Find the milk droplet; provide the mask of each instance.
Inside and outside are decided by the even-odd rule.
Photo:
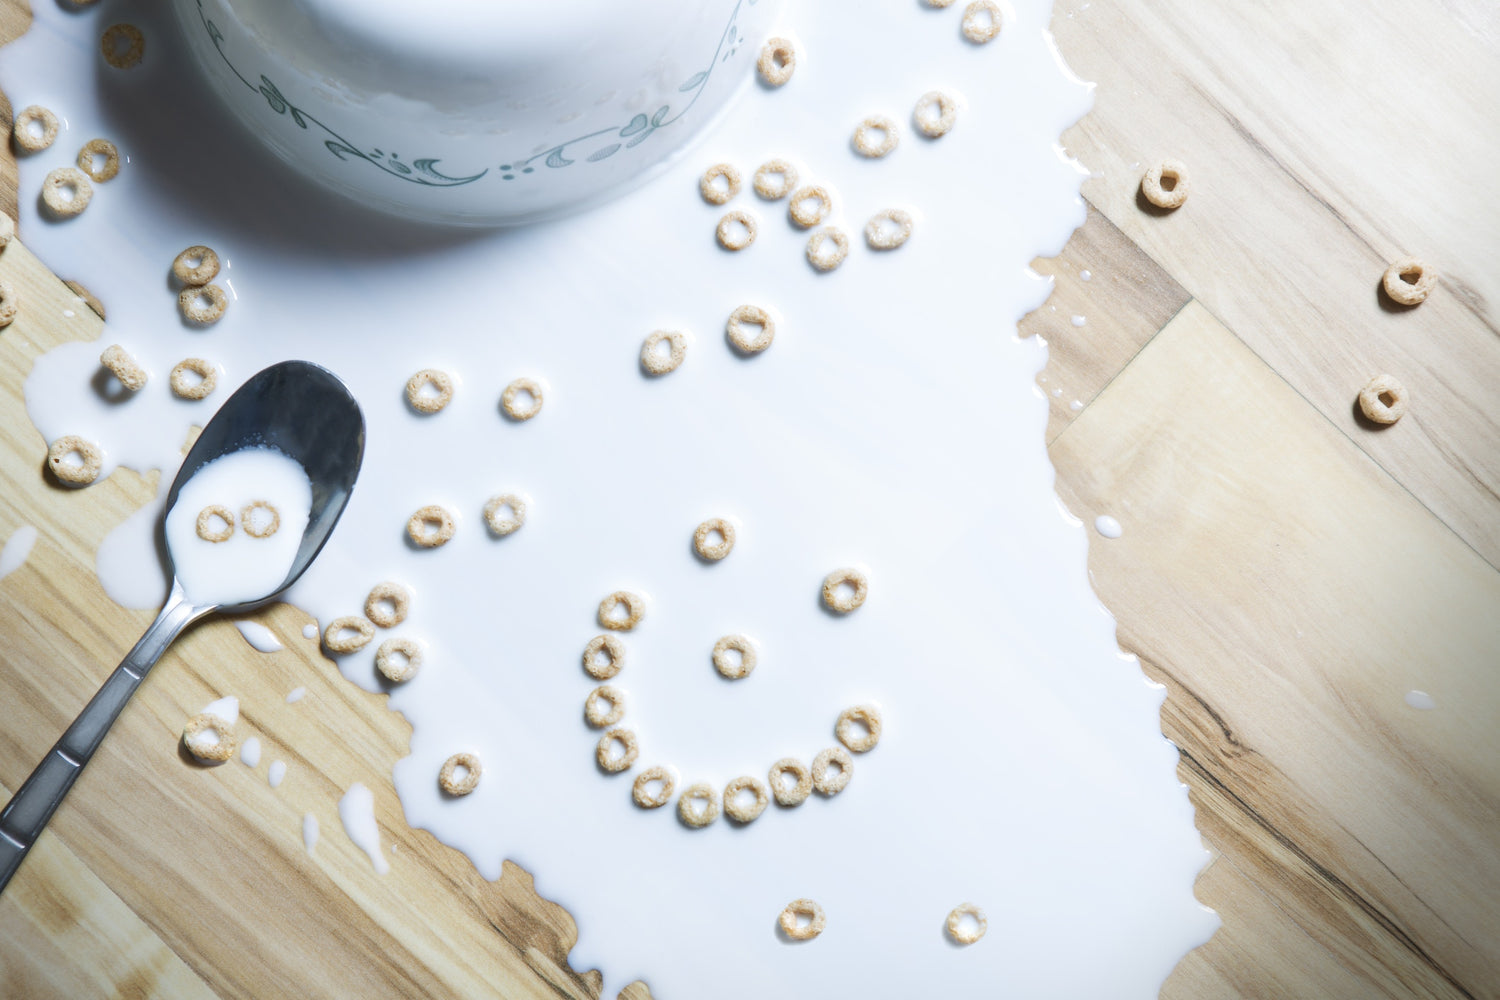
[[[0,552],[0,578],[3,578],[18,569],[28,557],[38,537],[38,529],[29,525],[25,525],[13,531]]]
[[[1072,325],[1076,327],[1081,327],[1085,326],[1087,321],[1085,316],[1080,314],[1074,314],[1071,319]]]
[[[373,810],[373,793],[361,783],[354,782],[339,802],[339,813],[345,831],[351,841],[369,856],[377,872],[383,875],[389,871],[389,865],[380,849],[380,836]]]
[[[271,653],[280,651],[283,647],[279,640],[271,630],[260,623],[249,621],[236,621],[236,627],[250,646],[263,653]]]
[[[306,688],[299,686],[288,693],[285,699],[286,703],[293,704],[301,700],[306,694]]]
[[[1072,412],[1079,412],[1085,407],[1081,400],[1074,399],[1069,405]]]
[[[261,744],[259,738],[251,737],[243,742],[240,749],[240,760],[246,765],[253,768],[258,765],[261,755]]]
[[[201,710],[201,714],[210,714],[222,719],[232,726],[238,723],[239,715],[239,703],[237,697],[231,696],[226,696],[211,703]]]
[[[319,839],[319,823],[316,817],[310,812],[303,816],[303,838],[306,851],[311,855]]]
[[[1080,272],[1080,279],[1086,282],[1091,280],[1092,276],[1091,272],[1086,269],[1081,271]]]
[[[302,633],[303,637],[310,640],[316,640],[319,636],[319,631],[318,626],[314,623],[309,623],[303,626]]]
[[[1410,707],[1420,710],[1430,710],[1436,708],[1436,702],[1428,693],[1418,690],[1410,690],[1405,697],[1405,701]]]
[[[287,767],[284,761],[277,760],[272,762],[269,768],[268,779],[271,788],[277,788],[283,780],[286,773]]]
[[[1095,527],[1098,533],[1104,537],[1114,539],[1121,537],[1123,529],[1120,523],[1110,515],[1100,515],[1095,522]]]

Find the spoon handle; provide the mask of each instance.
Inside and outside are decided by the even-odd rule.
[[[109,729],[146,674],[185,627],[208,611],[187,603],[176,583],[161,613],[0,813],[0,893],[4,890],[38,836],[104,738]]]

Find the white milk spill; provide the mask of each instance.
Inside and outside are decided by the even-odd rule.
[[[1420,710],[1430,710],[1436,708],[1436,702],[1428,693],[1418,690],[1411,690],[1405,696],[1405,701],[1410,707]]]
[[[268,780],[270,787],[277,788],[282,782],[286,774],[287,766],[284,761],[277,760],[272,762],[268,770]]]
[[[34,526],[24,525],[14,530],[0,550],[0,578],[3,578],[22,566],[28,557],[38,537],[38,531]]]
[[[242,763],[252,768],[257,767],[261,756],[261,744],[259,738],[251,737],[241,744],[239,756]]]
[[[301,700],[306,694],[306,687],[297,687],[287,694],[285,701],[289,704],[293,704]]]
[[[415,594],[400,634],[426,643],[421,671],[389,696],[413,727],[411,752],[393,774],[407,820],[466,853],[488,879],[512,858],[578,920],[573,967],[604,970],[606,997],[640,976],[659,998],[799,996],[901,995],[1153,997],[1174,964],[1217,925],[1190,890],[1205,855],[1158,716],[1163,695],[1115,645],[1114,624],[1088,588],[1084,528],[1060,513],[1044,444],[1047,404],[1033,388],[1046,345],[1017,338],[1014,323],[1050,293],[1027,262],[1059,251],[1084,216],[1080,169],[1057,150],[1057,136],[1090,106],[1090,90],[1062,69],[1047,32],[1047,0],[1019,0],[999,39],[978,47],[960,37],[963,8],[884,0],[859,7],[801,3],[777,27],[799,44],[797,75],[779,91],[753,85],[686,158],[628,196],[584,215],[514,232],[427,230],[371,217],[304,186],[237,133],[169,59],[180,44],[154,4],[117,2],[107,18],[139,23],[149,38],[145,63],[122,73],[97,61],[100,16],[37,3],[31,32],[6,50],[0,81],[15,106],[44,102],[71,123],[52,149],[21,162],[23,236],[42,258],[85,283],[110,310],[105,343],[122,342],[156,375],[135,397],[110,403],[94,387],[101,343],[64,347],[40,360],[26,387],[30,414],[48,440],[69,432],[98,438],[111,462],[170,475],[189,424],[203,424],[230,389],[270,362],[303,357],[337,371],[362,402],[369,426],[364,470],[337,533],[289,599],[324,622],[361,610],[371,585],[393,579]],[[865,701],[884,706],[884,735],[839,796],[697,830],[630,802],[633,775],[656,763],[713,786],[831,746],[837,713]],[[581,705],[594,684],[579,667],[600,597],[622,587],[648,598],[618,678],[642,759],[620,776],[601,773]],[[839,270],[817,273],[803,257],[808,235],[749,189],[754,167],[777,155],[829,190],[850,254]],[[55,224],[35,214],[40,180],[95,134],[113,139],[130,160],[77,219]],[[203,241],[225,258],[226,317],[201,331],[181,323],[166,272],[179,249]],[[725,346],[725,318],[741,302],[765,306],[778,324],[772,347],[747,359]],[[443,412],[419,417],[402,397],[407,376],[429,366],[452,373],[458,390]],[[818,603],[823,575],[848,564],[868,569],[869,600],[839,618]],[[173,399],[163,373],[190,355],[222,367],[221,387],[201,403]],[[652,379],[639,368],[641,340],[654,329],[685,330],[692,339],[680,370]],[[828,931],[810,944],[788,945],[773,930],[780,909],[804,895],[825,907]],[[403,534],[410,513],[432,502],[452,508],[458,531],[444,548],[415,549]],[[907,124],[918,97],[941,87],[961,103],[953,132],[928,141]],[[751,636],[760,653],[754,674],[730,683],[709,665],[712,643],[731,632]],[[900,123],[900,146],[878,161],[849,149],[854,125],[876,112]],[[864,222],[889,206],[914,216],[910,242],[884,254],[863,245]],[[970,949],[951,947],[941,931],[947,912],[966,899],[986,908],[990,934]],[[713,515],[741,526],[731,556],[705,565],[689,549],[694,526]],[[546,383],[543,412],[523,424],[499,416],[500,389],[522,375]],[[526,525],[502,539],[486,532],[480,510],[500,491],[530,496]],[[485,764],[477,791],[451,800],[436,787],[441,762],[465,750]],[[746,188],[724,208],[703,203],[697,179],[719,160],[738,166]],[[759,219],[757,242],[737,255],[716,248],[714,224],[733,208]],[[352,836],[374,846],[369,792],[354,786],[340,809]],[[373,645],[339,661],[349,680],[379,692]],[[503,182],[547,184],[549,170],[589,170],[584,159]],[[134,567],[99,562],[112,594]],[[128,529],[149,547],[149,518]]]
[[[260,652],[269,653],[280,651],[283,647],[276,635],[267,627],[259,623],[248,621],[235,621],[236,626],[239,632],[250,646]]]
[[[303,818],[303,838],[306,851],[312,854],[319,838],[319,824],[317,818],[311,813],[306,813]]]
[[[304,626],[302,630],[303,637],[310,640],[316,640],[319,636],[319,631],[317,625],[313,623],[309,623]]]
[[[201,710],[201,714],[207,714],[216,716],[232,726],[237,724],[239,716],[239,703],[236,696],[227,696],[214,701]]]
[[[378,874],[386,874],[389,870],[389,864],[381,852],[379,829],[373,813],[373,793],[361,783],[354,782],[339,803],[339,813],[345,832],[353,843],[368,855]]]
[[[1110,515],[1101,515],[1095,519],[1095,529],[1102,536],[1109,539],[1116,539],[1122,536],[1123,528],[1119,521]]]

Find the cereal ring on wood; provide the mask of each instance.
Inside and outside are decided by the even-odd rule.
[[[825,272],[835,269],[841,265],[847,257],[849,245],[848,238],[836,227],[828,227],[814,232],[810,237],[806,247],[806,258],[815,269]],[[826,249],[830,243],[833,249]]]
[[[877,250],[890,250],[902,246],[910,237],[913,227],[912,217],[905,211],[898,209],[888,209],[878,213],[870,219],[865,228],[865,237],[869,248]]]
[[[363,617],[351,615],[336,618],[329,623],[324,633],[324,644],[330,652],[341,654],[352,653],[364,648],[374,638],[375,632],[373,624]]]
[[[852,143],[855,150],[861,155],[868,158],[880,158],[886,156],[896,148],[899,142],[899,131],[894,121],[885,116],[873,115],[860,122],[852,136]]]
[[[280,524],[279,512],[273,504],[264,500],[255,500],[241,509],[240,516],[241,526],[247,535],[257,538],[269,538],[279,530]],[[258,516],[263,513],[268,516]]]
[[[775,201],[787,196],[796,186],[798,175],[794,167],[787,161],[777,158],[761,164],[754,173],[753,186],[756,194],[764,200]]]
[[[85,210],[92,198],[92,187],[86,175],[74,167],[56,168],[45,176],[42,188],[42,201],[53,218],[68,218],[77,216]]]
[[[989,42],[1000,34],[1002,27],[1002,13],[1000,7],[992,0],[975,0],[966,7],[962,22],[962,30],[965,37],[972,42],[982,44]]]
[[[30,105],[15,115],[12,132],[14,144],[19,152],[28,153],[36,153],[49,148],[58,136],[60,124],[54,112],[44,106]]]
[[[1416,305],[1422,303],[1436,284],[1437,274],[1418,258],[1407,256],[1393,263],[1384,273],[1382,283],[1385,292],[1394,301],[1403,305]]]
[[[669,802],[676,786],[676,778],[666,767],[654,766],[640,773],[635,780],[632,789],[632,798],[638,806],[648,809],[659,808]],[[651,784],[660,782],[660,788],[653,793],[650,788]]]
[[[831,196],[826,189],[818,185],[810,185],[797,190],[791,195],[788,210],[789,217],[793,223],[804,229],[820,224],[832,210]]]
[[[811,899],[802,898],[793,901],[784,908],[778,919],[781,930],[789,938],[800,941],[810,940],[819,936],[826,928],[826,916],[821,906]]]
[[[364,606],[366,617],[375,625],[381,628],[392,628],[404,621],[410,609],[410,592],[402,585],[392,582],[381,582],[371,589]]]
[[[938,138],[948,133],[956,122],[957,104],[953,98],[940,91],[930,91],[922,96],[915,105],[912,116],[913,125],[928,138]]]
[[[233,725],[219,716],[207,713],[200,713],[189,720],[182,733],[182,742],[194,757],[202,761],[221,762],[231,759],[237,747],[237,741]],[[213,740],[207,737],[212,732]]]
[[[101,36],[101,53],[108,64],[117,69],[128,69],[137,65],[143,58],[145,46],[145,38],[139,28],[129,23],[118,23],[108,27]]]
[[[201,326],[211,325],[221,319],[227,309],[228,299],[222,288],[215,284],[185,287],[178,295],[180,313],[190,324]]]
[[[722,205],[733,199],[740,192],[742,185],[741,175],[735,167],[726,163],[717,163],[708,168],[700,180],[700,192],[703,199],[711,204]],[[718,182],[722,177],[724,183],[721,187]]]
[[[860,607],[864,602],[868,593],[868,579],[861,570],[854,568],[841,568],[830,573],[826,576],[822,586],[822,596],[825,606],[831,610],[841,614],[846,614]],[[850,593],[841,593],[845,586],[852,588]]]
[[[601,685],[590,692],[585,703],[585,719],[590,726],[597,728],[612,726],[621,720],[625,713],[624,694],[618,689],[609,685]]]
[[[599,680],[608,680],[617,675],[624,665],[625,655],[624,645],[616,637],[609,635],[600,635],[589,641],[585,648],[582,659],[583,668],[592,677]]]
[[[789,807],[800,805],[809,797],[813,786],[811,770],[796,758],[784,758],[771,766],[768,776],[768,781],[772,794],[779,805]],[[786,775],[794,778],[794,784],[788,785],[784,779]]]
[[[1359,392],[1359,405],[1365,416],[1372,421],[1383,424],[1393,424],[1404,415],[1408,407],[1408,395],[1403,385],[1391,375],[1383,374],[1371,379]]]
[[[768,313],[760,307],[746,304],[739,306],[731,313],[726,325],[726,334],[732,346],[741,354],[755,354],[763,351],[771,345],[775,336],[775,323]],[[760,326],[759,334],[752,337],[747,327]]]
[[[630,631],[642,620],[645,608],[644,600],[640,595],[621,590],[612,593],[601,600],[596,614],[601,627],[614,631]],[[624,611],[624,616],[617,616],[615,612],[617,608]]]
[[[14,321],[18,311],[18,302],[17,295],[13,287],[8,282],[0,282],[0,329],[7,327]],[[0,213],[0,217],[9,218]]]
[[[987,930],[987,920],[982,908],[973,903],[965,902],[954,908],[947,917],[946,928],[951,938],[960,945],[971,945],[984,936]],[[966,924],[965,918],[970,918],[972,922]]]
[[[1190,186],[1188,174],[1184,164],[1175,160],[1167,160],[1151,166],[1141,180],[1141,190],[1148,202],[1159,208],[1171,210],[1180,207],[1185,201],[1188,195]]]
[[[196,532],[199,538],[212,543],[222,543],[232,537],[235,527],[235,518],[233,512],[221,505],[210,505],[201,509],[196,519]]]
[[[608,731],[600,739],[596,748],[596,760],[600,768],[609,773],[617,773],[625,770],[632,766],[639,754],[638,738],[633,731],[623,728],[616,728]],[[609,751],[616,743],[622,748],[622,752],[616,756]]]
[[[465,796],[476,789],[482,774],[482,764],[475,755],[465,752],[460,752],[449,757],[441,767],[438,781],[442,791],[448,795],[458,797]],[[459,774],[461,768],[463,773]]]
[[[121,161],[117,146],[109,141],[99,137],[88,141],[81,149],[77,157],[77,165],[92,181],[101,183],[113,179],[119,172]]]
[[[15,234],[15,223],[10,217],[3,212],[0,212],[0,250],[7,246]]]
[[[711,785],[699,782],[689,786],[683,790],[678,801],[678,815],[681,822],[692,828],[702,828],[715,821],[719,813],[719,805],[717,793]]]
[[[393,683],[403,683],[415,676],[420,669],[423,661],[422,646],[414,640],[404,637],[392,637],[383,641],[377,649],[375,660],[376,668],[385,678]]]
[[[60,482],[76,486],[88,485],[96,480],[101,470],[103,457],[102,452],[96,444],[75,435],[68,435],[57,440],[49,448],[47,462],[53,474]],[[69,455],[78,455],[78,463],[66,461]]]
[[[699,557],[708,561],[715,562],[723,559],[732,551],[736,538],[734,526],[728,521],[722,518],[715,517],[706,520],[698,525],[694,532],[693,539],[694,548]],[[718,539],[714,541],[716,534]]]
[[[796,68],[796,56],[795,49],[791,41],[779,37],[769,39],[762,48],[757,59],[757,69],[766,84],[773,87],[780,87],[790,80]]]
[[[761,815],[769,803],[769,794],[765,784],[753,777],[743,776],[731,780],[726,786],[723,797],[723,811],[730,820],[742,824],[750,823]],[[742,792],[748,792],[753,796],[752,801],[747,804],[740,801],[739,797]]]
[[[212,248],[204,245],[194,245],[183,250],[173,259],[172,270],[174,275],[184,286],[195,287],[205,285],[218,275],[220,268],[220,258]]]
[[[675,371],[685,359],[686,339],[682,333],[673,331],[654,331],[643,340],[640,357],[640,364],[651,375],[661,375]],[[667,353],[663,353],[659,347],[664,343],[668,345]]]
[[[508,384],[502,394],[501,403],[502,409],[506,416],[512,420],[522,422],[529,420],[541,411],[543,404],[543,390],[539,383],[529,378],[519,378]],[[527,398],[523,400],[523,393]]]
[[[754,217],[743,211],[736,210],[726,214],[719,222],[716,229],[716,238],[720,245],[727,250],[737,251],[745,249],[755,241],[758,229]]]
[[[456,523],[451,513],[442,506],[433,504],[422,507],[412,514],[407,523],[406,529],[408,536],[414,544],[424,548],[435,548],[445,544],[455,535]]]
[[[864,753],[874,748],[880,740],[882,729],[882,717],[879,709],[872,705],[862,705],[849,708],[839,715],[836,726],[836,736],[843,745],[855,753]],[[860,727],[865,730],[861,736]]]
[[[720,638],[715,644],[712,653],[712,661],[717,672],[727,679],[741,679],[748,676],[755,669],[757,658],[755,647],[748,637],[741,635],[731,635]],[[731,652],[739,653],[738,662],[731,656]]]
[[[173,393],[181,398],[191,400],[202,400],[216,388],[217,373],[213,365],[203,358],[187,358],[175,365],[170,374],[170,385]],[[197,381],[192,380],[193,375],[197,375]]]
[[[424,369],[412,375],[408,380],[405,387],[406,397],[410,406],[419,413],[428,414],[439,412],[453,399],[454,385],[452,378],[445,372],[434,369]]]
[[[101,353],[100,360],[101,365],[110,371],[125,389],[132,392],[139,391],[147,382],[147,374],[130,354],[118,343],[108,347]]]
[[[524,525],[527,517],[527,501],[519,495],[506,493],[489,498],[483,510],[483,516],[489,530],[497,536],[504,537],[516,531]],[[507,517],[502,515],[507,509],[511,512]]]
[[[813,788],[822,795],[830,798],[842,791],[847,785],[853,773],[853,760],[849,753],[841,746],[825,749],[814,758],[811,771]]]

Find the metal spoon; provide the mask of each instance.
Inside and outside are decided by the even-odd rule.
[[[215,611],[238,613],[273,600],[299,578],[327,541],[349,498],[362,461],[365,423],[357,403],[339,379],[320,366],[293,360],[262,370],[232,395],[207,424],[183,462],[167,496],[163,517],[171,512],[184,485],[202,466],[228,453],[251,447],[271,447],[302,464],[312,485],[312,505],[300,547],[286,577],[274,591],[257,600],[234,605],[197,605],[189,602],[175,574],[166,604],[150,627],[0,813],[0,892],[4,889],[69,789],[149,670],[188,625]]]

